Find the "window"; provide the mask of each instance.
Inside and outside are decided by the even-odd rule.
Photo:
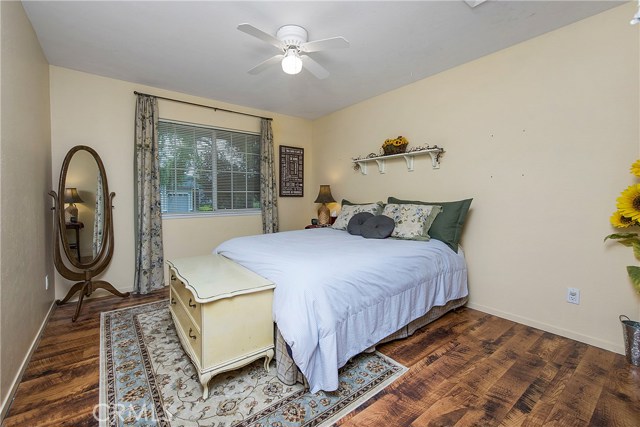
[[[161,120],[158,129],[159,148],[161,205],[163,214],[211,214],[217,212],[253,212],[260,209],[260,135]]]

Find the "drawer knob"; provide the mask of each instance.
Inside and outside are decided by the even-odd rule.
[[[172,274],[171,277],[171,281],[176,281],[176,279],[177,279],[175,275]]]
[[[193,334],[192,333],[192,328],[190,328],[189,331],[189,338],[193,339],[194,341],[197,337],[197,336]]]
[[[175,299],[172,297],[170,302],[172,305],[176,305],[177,304]]]
[[[189,307],[194,308],[196,308],[197,305],[194,303],[192,303],[192,298],[190,298],[188,303]]]

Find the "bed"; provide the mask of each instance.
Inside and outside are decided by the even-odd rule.
[[[390,239],[368,239],[331,228],[312,229],[234,238],[218,246],[214,251],[238,263],[275,283],[273,317],[280,342],[276,349],[279,377],[286,382],[305,377],[312,393],[320,390],[331,391],[338,389],[338,370],[352,357],[384,340],[402,337],[451,309],[464,304],[467,296],[467,268],[462,248],[456,252],[440,240],[421,241]]]

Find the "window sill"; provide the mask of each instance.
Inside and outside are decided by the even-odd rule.
[[[261,215],[261,209],[247,209],[245,210],[220,210],[212,212],[202,213],[162,213],[162,220],[182,219],[186,219],[201,218],[199,219],[210,218],[232,216],[254,216]]]

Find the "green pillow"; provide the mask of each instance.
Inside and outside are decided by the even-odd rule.
[[[428,231],[430,237],[441,241],[448,245],[453,251],[457,253],[463,226],[471,203],[473,199],[467,199],[458,201],[446,202],[431,202],[402,200],[392,197],[388,197],[388,204],[413,204],[436,205],[442,206],[442,210],[436,217]]]

